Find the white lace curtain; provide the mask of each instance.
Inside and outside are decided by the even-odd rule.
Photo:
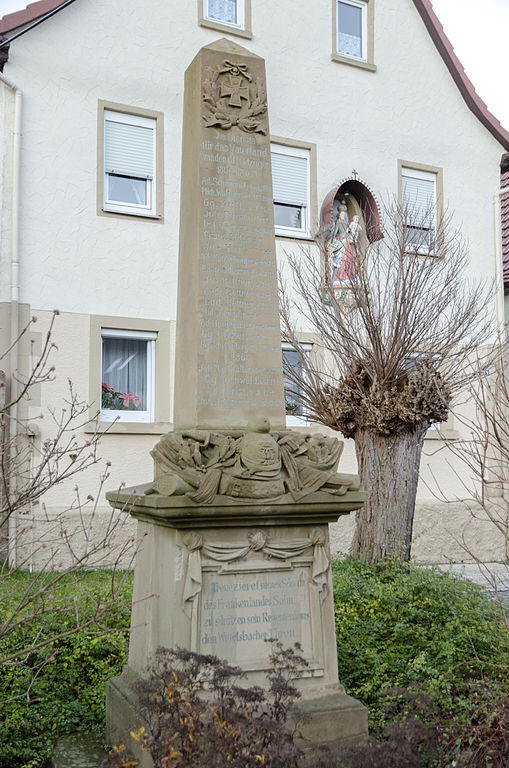
[[[234,24],[237,24],[237,0],[208,0],[208,13],[209,17]]]
[[[147,341],[138,339],[120,338],[103,338],[102,345],[102,381],[116,391],[123,394],[134,393],[140,400],[142,409],[146,407],[147,376]]]

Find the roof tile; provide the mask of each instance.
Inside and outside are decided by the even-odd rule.
[[[61,5],[64,0],[40,0],[30,4],[24,9],[8,14],[0,18],[0,34],[12,31],[15,29],[31,22]]]

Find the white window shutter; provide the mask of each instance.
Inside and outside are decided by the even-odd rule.
[[[309,185],[308,176],[308,159],[304,157],[279,153],[276,151],[272,150],[271,155],[273,187],[273,197],[275,202],[297,206],[307,206]]]
[[[425,221],[434,215],[436,203],[436,182],[434,174],[421,174],[419,178],[414,171],[410,176],[403,168],[402,177],[402,201],[408,220],[418,224]]]
[[[154,174],[154,146],[155,132],[154,128],[110,120],[106,116],[105,123],[105,172],[143,179],[152,179]]]

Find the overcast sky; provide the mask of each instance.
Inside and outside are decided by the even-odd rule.
[[[509,70],[506,54],[509,25],[509,0],[432,0],[436,12],[440,19],[457,55],[480,96],[486,103],[491,112],[509,129],[509,98],[506,75],[504,88],[503,72]],[[0,0],[0,16],[27,6],[23,0]]]

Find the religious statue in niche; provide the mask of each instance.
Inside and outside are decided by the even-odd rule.
[[[261,78],[254,79],[248,70],[247,65],[225,59],[222,65],[207,68],[203,85],[202,100],[203,104],[202,117],[206,127],[217,127],[223,130],[228,130],[235,126],[248,133],[259,133],[266,136],[268,130],[267,115],[267,104],[264,84]]]
[[[310,494],[319,491],[335,496],[343,495],[349,490],[359,490],[358,476],[337,473],[337,469],[344,442],[319,434],[300,433],[288,430],[272,432],[268,418],[261,417],[249,423],[246,430],[189,430],[170,432],[163,436],[151,453],[156,465],[156,480],[146,492],[168,496],[185,495],[197,504],[217,503],[216,496],[223,497],[221,503],[257,503],[281,499],[287,495],[289,502],[299,501]]]
[[[329,236],[326,242],[327,264],[329,275],[336,299],[347,308],[351,305],[351,291],[356,279],[356,271],[358,267],[358,258],[359,238],[363,229],[360,214],[356,213],[350,216],[345,194],[338,203],[336,217],[332,224]]]

